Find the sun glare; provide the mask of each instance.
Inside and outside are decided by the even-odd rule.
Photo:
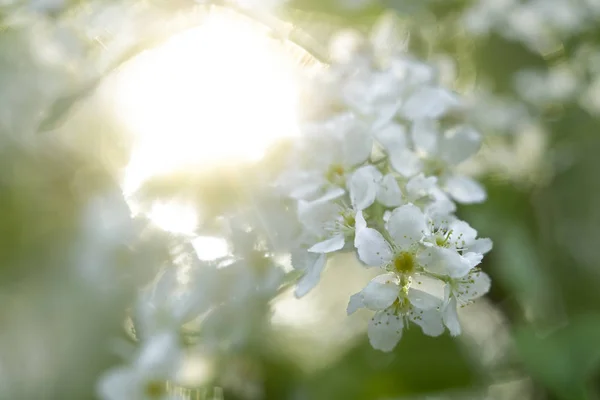
[[[134,192],[142,182],[155,175],[188,168],[202,168],[260,159],[269,145],[279,138],[297,133],[296,113],[298,98],[297,62],[258,24],[231,12],[210,12],[199,26],[174,37],[158,48],[147,51],[134,59],[120,71],[117,80],[116,104],[123,121],[135,138],[135,146],[124,177],[123,188],[126,197]],[[189,229],[193,219],[189,210],[171,204],[159,206],[157,224],[164,229],[176,232]]]

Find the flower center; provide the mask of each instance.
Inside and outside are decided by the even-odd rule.
[[[438,231],[435,236],[435,244],[440,247],[448,247],[451,234],[452,234],[452,230],[447,231],[443,230],[445,231]]]
[[[446,169],[446,165],[440,160],[434,159],[428,159],[425,163],[425,169],[428,175],[436,176],[440,176],[443,175]]]
[[[344,225],[350,228],[353,228],[355,225],[355,216],[351,213],[350,213],[343,215],[343,217]]]
[[[402,252],[396,256],[393,262],[394,268],[398,273],[404,274],[408,274],[414,271],[416,263],[415,258],[413,254],[409,252]]]
[[[343,179],[345,172],[344,168],[342,165],[338,164],[334,164],[329,167],[329,168],[326,173],[326,179],[330,182],[334,184],[338,184],[343,183]]]

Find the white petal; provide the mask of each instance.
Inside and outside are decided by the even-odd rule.
[[[430,195],[435,188],[436,188],[437,178],[432,176],[430,177],[426,177],[422,174],[420,174],[410,179],[406,185],[406,190],[408,195],[411,200],[416,200]]]
[[[349,180],[349,191],[352,205],[357,210],[362,210],[373,204],[377,195],[378,183],[382,178],[382,174],[373,165],[369,165],[359,168],[354,172]]]
[[[487,196],[484,188],[479,183],[472,179],[465,176],[455,175],[446,179],[445,184],[445,188],[452,198],[458,202],[464,204],[471,204],[484,202]]]
[[[301,248],[291,250],[291,263],[293,268],[300,271],[305,271],[309,269],[313,265],[315,261],[319,256],[318,254],[310,253],[305,249]]]
[[[346,191],[344,189],[337,187],[338,188],[333,188],[329,190],[322,196],[314,200],[316,202],[326,203],[337,199],[344,195]]]
[[[390,210],[386,210],[384,213],[382,218],[384,222],[387,222],[389,219],[392,213]]]
[[[455,278],[463,277],[470,271],[472,267],[470,262],[464,258],[454,250],[446,248],[442,248],[434,246],[420,252],[418,257],[421,264],[428,270],[435,273],[449,276]]]
[[[403,197],[399,186],[397,182],[395,177],[391,174],[385,175],[380,183],[377,195],[377,200],[382,204],[387,207],[397,207],[403,203]]]
[[[409,149],[406,129],[404,126],[393,123],[388,125],[379,131],[376,136],[378,140],[384,147],[387,152],[391,164],[395,171],[405,176],[410,176],[414,175],[420,171],[421,166],[419,158]]]
[[[469,253],[463,254],[463,259],[469,264],[470,268],[473,268],[480,264],[483,258],[483,254],[470,252]]]
[[[445,306],[443,312],[443,321],[452,336],[456,336],[460,334],[461,330],[460,323],[458,319],[457,308],[457,301],[455,297],[451,297]]]
[[[425,273],[416,273],[412,275],[412,282],[411,287],[408,294],[410,299],[411,295],[410,291],[414,289],[424,292],[438,299],[444,299],[444,292],[445,282],[439,279],[430,276]]]
[[[350,315],[357,311],[360,308],[364,308],[365,306],[363,302],[363,298],[361,292],[353,294],[350,298],[349,301],[347,308],[347,315]]]
[[[392,305],[397,298],[400,291],[399,287],[396,283],[393,274],[384,274],[370,281],[368,285],[361,291],[362,295],[363,303],[365,307],[375,311],[380,311],[385,309]]]
[[[410,320],[421,327],[424,334],[429,336],[436,337],[442,334],[445,329],[442,317],[442,313],[437,309],[421,310],[417,309],[413,309],[409,315]]]
[[[390,216],[386,224],[386,228],[394,240],[394,243],[404,249],[418,242],[427,230],[427,226],[425,216],[419,208],[411,204],[408,204],[395,209]]]
[[[404,326],[402,318],[393,314],[389,311],[384,311],[380,312],[377,312],[370,321],[368,327],[368,332],[369,340],[373,348],[386,352],[392,351],[401,338]]]
[[[446,216],[455,212],[456,210],[456,206],[455,204],[446,193],[437,187],[434,187],[430,195],[433,200],[429,205],[425,206],[425,210],[427,214],[431,216],[442,215]]]
[[[470,226],[467,222],[458,219],[450,223],[449,229],[452,231],[449,237],[449,241],[458,248],[463,248],[468,246],[473,243],[477,235],[477,231]]]
[[[310,262],[305,268],[306,272],[302,277],[297,284],[295,291],[295,296],[298,298],[302,297],[305,295],[317,285],[320,279],[320,276],[326,263],[326,254],[319,254],[318,256],[315,254],[313,255],[317,257],[310,257],[306,259]]]
[[[479,149],[481,145],[481,135],[470,127],[465,126],[461,126],[445,133],[440,143],[439,153],[441,158],[448,163],[454,165],[458,164],[475,154]]]
[[[404,126],[396,123],[390,123],[378,131],[375,136],[376,138],[386,150],[391,151],[398,151],[405,150],[409,149],[408,144],[406,129]]]
[[[421,171],[422,165],[420,160],[418,156],[413,152],[409,150],[405,149],[390,149],[389,152],[390,162],[393,169],[397,172],[406,177],[413,176],[417,174]]]
[[[363,229],[367,227],[367,225],[363,215],[362,211],[359,210],[356,214],[355,219],[355,231],[358,232]]]
[[[295,179],[291,179],[284,185],[291,186],[289,196],[295,199],[307,199],[314,195],[318,190],[327,184],[326,179],[318,172],[310,172],[295,177]]]
[[[483,254],[485,254],[492,250],[493,244],[492,240],[488,238],[479,238],[481,239],[477,239],[470,244],[467,249],[469,252],[473,252]]]
[[[491,279],[486,273],[479,271],[468,274],[469,275],[460,281],[459,288],[459,293],[455,294],[462,303],[468,303],[484,295],[489,291],[491,284]]]
[[[331,222],[336,220],[339,215],[339,206],[333,202],[315,201],[308,202],[303,200],[298,200],[298,219],[306,229],[307,229],[316,236],[322,236],[326,234],[326,225]]]
[[[411,131],[411,135],[417,151],[420,151],[429,155],[435,154],[438,149],[438,143],[440,134],[438,125],[436,121],[431,119],[425,119],[421,120],[414,121]]]
[[[443,302],[441,298],[436,297],[424,291],[410,287],[408,294],[408,297],[411,304],[416,308],[422,310],[426,310],[435,309],[441,306]]]
[[[430,87],[421,87],[412,94],[404,104],[400,112],[406,118],[410,120],[420,120],[428,118],[436,119],[442,116],[452,108],[458,107],[459,103],[456,96],[448,91],[440,88]]]
[[[374,229],[370,228],[364,228],[357,231],[355,237],[355,246],[357,249],[359,259],[368,266],[376,266],[380,267],[389,263],[392,258],[392,251],[388,243],[381,234],[381,233]]]
[[[352,125],[348,129],[343,139],[344,164],[347,166],[354,166],[362,163],[367,160],[371,154],[373,146],[373,139],[367,127],[363,124],[355,120]]]
[[[339,250],[343,248],[345,243],[345,234],[339,234],[321,242],[317,243],[308,249],[309,252],[318,253],[328,253],[333,252]]]

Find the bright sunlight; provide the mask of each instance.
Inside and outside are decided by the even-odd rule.
[[[296,112],[298,99],[297,63],[279,42],[268,36],[267,30],[246,18],[233,13],[215,10],[211,12],[200,26],[173,37],[160,47],[145,52],[124,67],[117,78],[117,107],[126,125],[135,136],[135,147],[124,177],[123,189],[126,196],[132,194],[142,182],[155,175],[191,168],[213,167],[234,162],[258,160],[276,139],[296,134],[297,128]],[[172,203],[158,205],[149,215],[156,224],[167,231],[186,233],[193,231],[198,217],[192,208]]]

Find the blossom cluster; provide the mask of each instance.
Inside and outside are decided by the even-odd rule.
[[[477,237],[477,231],[455,215],[457,204],[481,203],[487,194],[479,183],[459,171],[458,166],[475,154],[481,146],[481,135],[462,120],[466,108],[458,95],[440,85],[435,68],[405,55],[400,46],[384,46],[392,40],[377,33],[370,41],[352,33],[336,36],[331,45],[331,64],[308,71],[307,111],[300,128],[301,132],[284,151],[284,168],[274,179],[272,173],[257,173],[258,179],[247,186],[235,184],[231,207],[223,206],[204,220],[197,233],[219,239],[229,245],[225,253],[204,259],[196,254],[194,247],[210,246],[195,235],[179,237],[169,246],[170,259],[153,282],[140,290],[129,314],[139,346],[125,354],[125,364],[107,371],[99,381],[98,392],[103,399],[175,399],[184,397],[169,389],[168,382],[176,382],[185,363],[187,346],[201,348],[203,353],[220,354],[242,348],[261,335],[261,326],[269,316],[270,301],[291,283],[298,299],[316,287],[329,258],[339,252],[354,252],[364,268],[374,268],[380,273],[348,301],[348,315],[362,308],[375,312],[367,328],[371,346],[382,351],[392,351],[411,322],[421,327],[425,335],[440,336],[447,328],[452,336],[461,332],[457,309],[484,295],[490,288],[490,277],[479,269],[484,255],[492,248],[491,240]],[[286,256],[295,270],[286,274]]]
[[[347,310],[350,315],[360,308],[376,311],[367,330],[373,348],[389,352],[395,347],[410,321],[420,326],[425,334],[438,337],[447,328],[453,336],[461,333],[456,308],[468,304],[489,291],[490,279],[479,267],[483,257],[492,247],[491,240],[478,238],[476,230],[455,216],[456,202],[466,204],[484,202],[486,193],[479,183],[459,173],[456,167],[477,152],[481,144],[481,135],[467,125],[455,121],[463,104],[455,94],[437,84],[435,71],[429,66],[402,55],[389,54],[381,58],[368,43],[363,43],[342,62],[332,65],[316,77],[321,91],[325,81],[329,96],[320,106],[328,111],[308,121],[296,143],[289,167],[275,184],[282,193],[295,201],[298,219],[303,228],[297,239],[292,266],[306,272],[296,286],[296,296],[301,297],[317,284],[328,257],[338,251],[354,251],[364,266],[377,268],[380,274],[350,298]]]

